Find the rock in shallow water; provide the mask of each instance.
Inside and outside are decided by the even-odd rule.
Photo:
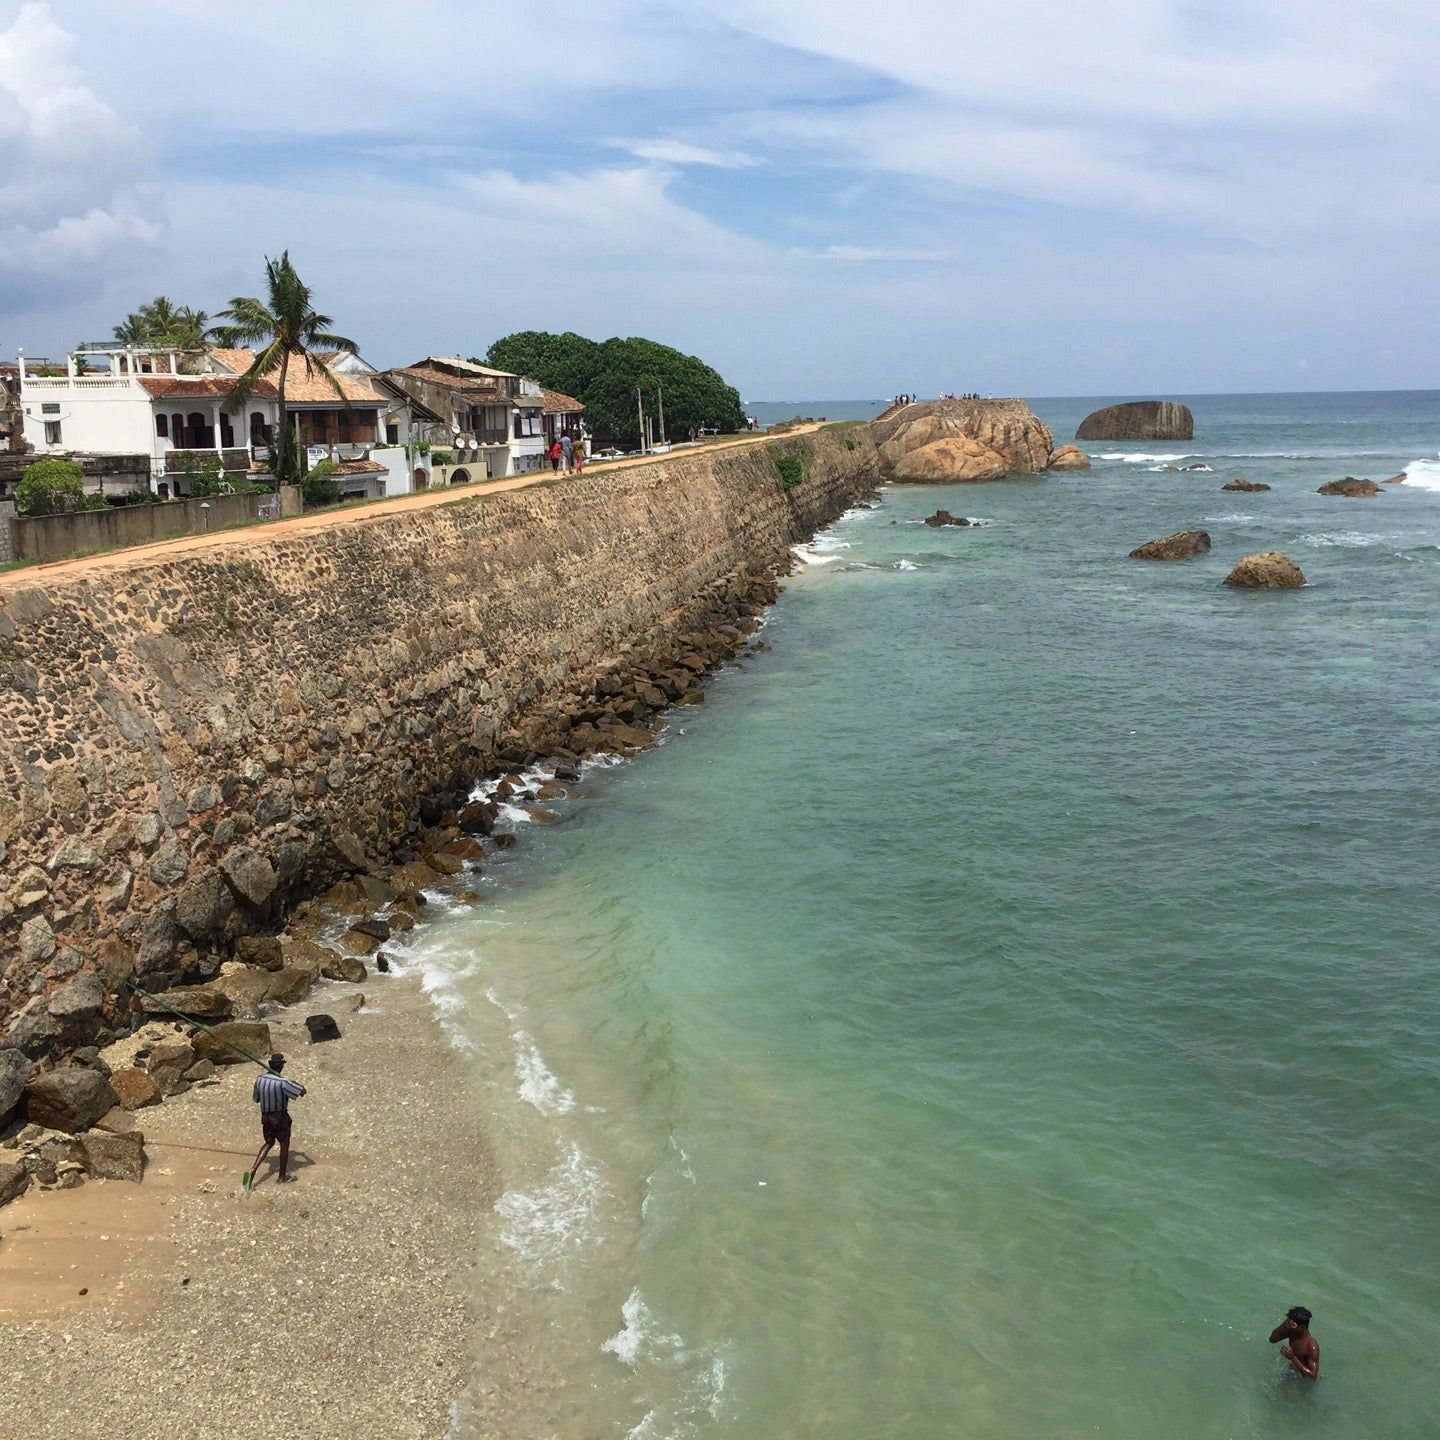
[[[1226,578],[1224,585],[1237,588],[1299,588],[1305,585],[1305,578],[1299,567],[1281,552],[1260,552],[1242,558]]]
[[[1259,482],[1253,482],[1242,476],[1236,476],[1221,487],[1222,491],[1253,493],[1265,492],[1271,489],[1270,484]]]
[[[1129,557],[1135,559],[1164,561],[1190,557],[1208,552],[1211,547],[1211,540],[1207,531],[1181,531],[1140,545],[1132,550]]]
[[[1380,494],[1379,485],[1368,479],[1359,479],[1349,475],[1319,486],[1317,493],[1325,496],[1351,498],[1370,498]]]
[[[947,526],[968,527],[975,523],[965,516],[954,516],[946,509],[937,509],[934,515],[925,518],[924,523],[928,526],[939,528]]]

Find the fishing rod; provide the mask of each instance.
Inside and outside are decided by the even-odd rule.
[[[128,978],[97,964],[97,968],[110,979],[128,988],[162,1010],[167,1012],[187,1024],[205,1031],[218,1043],[264,1070],[269,1070],[268,1060],[262,1060],[219,1033],[214,1028],[170,1005],[158,996],[146,990]]]
[[[167,1012],[188,1025],[195,1026],[209,1034],[216,1042],[270,1074],[269,1060],[262,1060],[228,1039],[206,1023],[186,1014],[129,979],[97,963],[97,969],[114,981],[126,987],[152,1004]],[[260,1159],[270,1147],[268,1141],[261,1149],[254,1164],[242,1176],[242,1192],[247,1196],[253,1193],[253,1186]]]

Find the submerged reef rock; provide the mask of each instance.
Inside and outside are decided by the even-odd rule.
[[[1282,552],[1262,552],[1243,557],[1226,578],[1224,585],[1237,588],[1273,589],[1300,588],[1307,582],[1299,567]]]
[[[1053,435],[1022,399],[961,401],[948,399],[909,405],[892,417],[876,422],[872,428],[880,458],[893,480],[916,483],[966,483],[1040,473],[1049,467],[1054,452]]]
[[[946,509],[937,509],[934,515],[925,518],[923,523],[935,528],[947,526],[968,527],[977,523],[964,516],[954,516]]]
[[[1206,553],[1211,549],[1211,540],[1208,532],[1183,530],[1143,544],[1131,551],[1129,557],[1133,559],[1162,561],[1186,558]]]
[[[1360,479],[1350,476],[1346,476],[1319,486],[1317,491],[1320,495],[1350,498],[1370,498],[1379,494],[1379,485],[1368,479]]]
[[[1193,415],[1187,406],[1174,401],[1146,400],[1124,403],[1102,408],[1085,417],[1076,431],[1076,438],[1080,440],[1191,440],[1194,434]]]
[[[1254,493],[1265,492],[1272,488],[1269,484],[1261,482],[1253,482],[1242,476],[1236,476],[1220,488],[1224,491]]]

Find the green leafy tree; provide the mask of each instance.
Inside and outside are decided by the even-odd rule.
[[[676,437],[702,427],[731,431],[744,427],[744,417],[739,395],[711,366],[674,348],[640,337],[614,338],[598,343],[569,331],[563,334],[527,331],[506,336],[492,344],[483,363],[532,377],[546,386],[575,396],[585,405],[589,428],[602,441],[636,444],[640,438],[636,390],[640,390],[647,414],[658,418],[657,398],[662,392],[667,433]]]
[[[337,503],[340,495],[338,486],[332,477],[338,470],[337,464],[329,460],[322,460],[310,469],[304,481],[302,492],[305,504],[313,507]]]
[[[115,340],[128,345],[194,351],[204,348],[209,317],[204,311],[197,311],[187,306],[176,307],[168,297],[160,296],[126,317],[125,321],[113,328]]]
[[[291,363],[302,363],[308,376],[318,371],[325,376],[341,403],[348,407],[348,400],[330,369],[315,360],[311,350],[324,349],[355,353],[357,343],[331,331],[332,318],[314,310],[311,288],[302,282],[286,251],[277,259],[266,258],[266,297],[234,297],[219,317],[227,323],[214,327],[210,334],[225,347],[256,347],[256,358],[236,384],[229,403],[237,411],[250,398],[261,379],[278,368],[277,386],[280,420],[276,436],[276,473],[279,483],[300,483],[304,474],[296,441],[286,413],[287,380]]]
[[[34,515],[59,513],[87,508],[87,499],[81,470],[74,462],[60,458],[47,458],[35,462],[26,467],[17,486],[15,496],[18,506],[24,513]]]

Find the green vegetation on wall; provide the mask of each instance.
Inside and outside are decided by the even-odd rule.
[[[782,486],[787,491],[792,490],[802,483],[806,475],[808,455],[806,448],[801,442],[797,442],[774,458],[774,464]]]
[[[647,415],[655,419],[658,439],[657,393],[662,391],[667,437],[684,438],[692,428],[714,428],[728,432],[743,428],[745,421],[738,391],[700,359],[654,341],[636,337],[595,342],[577,334],[528,331],[505,336],[491,344],[483,363],[534,378],[547,387],[573,396],[585,404],[587,425],[600,443],[638,444],[640,440],[636,390],[640,390]]]

